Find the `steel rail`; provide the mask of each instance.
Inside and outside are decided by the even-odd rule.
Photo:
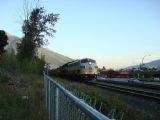
[[[160,90],[160,85],[159,84],[155,84],[145,83],[144,82],[140,83],[134,82],[132,83],[121,81],[108,80],[104,81],[103,79],[103,81],[99,80],[96,81],[104,83],[110,83],[120,85],[130,86],[144,88],[149,89],[153,89],[154,87],[154,90]]]
[[[133,86],[129,85],[128,87],[128,85],[124,85],[118,84],[119,85],[111,83],[105,83],[107,82],[104,83],[100,82],[100,85],[101,83],[105,85],[109,85],[116,86],[118,89],[118,87],[121,88],[128,90],[129,88],[129,90],[133,90],[139,92],[148,94],[155,95],[160,97],[160,92],[159,94],[160,91],[158,90],[154,90],[154,88],[150,89],[152,88],[141,88],[138,86]],[[95,82],[98,83],[99,83],[99,82]]]
[[[124,87],[120,86],[107,83],[103,84],[104,83],[94,82],[89,82],[87,83],[98,87],[100,87],[106,89],[108,89],[120,92],[134,95],[147,98],[152,99],[158,101],[160,101],[160,93],[158,93],[151,91],[146,91],[142,89],[141,90],[139,89],[133,88],[135,89],[131,88],[130,88],[123,86]]]

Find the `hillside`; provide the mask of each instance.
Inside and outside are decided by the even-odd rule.
[[[17,49],[17,43],[21,42],[21,38],[20,38],[9,33],[7,33],[8,39],[8,44],[5,48],[6,50],[11,51],[13,50],[16,54],[17,52],[16,47]]]
[[[160,68],[160,59],[156,60],[155,60],[145,64],[147,66],[159,66]]]
[[[156,59],[158,60],[154,60],[150,62],[146,63],[144,63],[144,67],[145,66],[149,67],[147,66],[154,67],[160,67],[160,59]],[[141,65],[133,65],[135,66],[131,66],[127,67],[127,69],[136,68],[137,68]]]
[[[72,61],[73,59],[70,58],[65,56],[52,51],[46,48],[39,48],[38,50],[39,56],[43,56],[44,54],[45,58],[45,61],[50,64],[51,69],[52,68],[56,68],[64,64],[65,63]]]
[[[39,49],[38,50],[38,55],[39,57],[44,56],[45,56],[45,60],[48,64],[49,62],[50,67],[52,68],[56,68],[68,62],[74,60],[70,58],[55,52],[50,50],[46,48],[41,48]],[[21,38],[20,38],[9,33],[7,33],[8,37],[9,41],[8,39],[8,45],[4,48],[7,49],[9,51],[13,50],[16,54],[17,53],[16,49],[17,47],[17,43],[21,42]]]

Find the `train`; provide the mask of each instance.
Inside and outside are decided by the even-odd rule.
[[[98,74],[98,67],[96,61],[92,59],[88,58],[83,58],[85,59],[76,60],[69,62],[61,66],[55,70],[56,74],[57,74],[64,77],[76,78],[76,80],[78,79],[83,80],[81,79],[88,81],[86,80],[90,80],[96,78]]]

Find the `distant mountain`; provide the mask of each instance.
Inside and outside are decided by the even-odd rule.
[[[155,60],[145,64],[145,66],[159,66],[160,68],[160,59],[156,60]]]
[[[21,38],[20,38],[9,33],[6,33],[8,37],[8,44],[5,48],[6,50],[11,51],[13,50],[16,54],[17,52],[16,47],[17,49],[17,43],[20,43],[21,42]]]
[[[152,67],[160,67],[160,59],[159,59],[146,63],[144,63],[144,66],[149,67],[149,66]],[[127,67],[127,69],[136,68],[140,67],[140,65],[134,65],[136,66],[131,66]]]
[[[70,58],[60,54],[52,51],[46,48],[39,48],[38,51],[38,55],[39,57],[44,56],[45,58],[45,60],[48,64],[49,62],[50,67],[52,68],[56,68],[64,64],[73,60],[73,59]],[[20,38],[9,33],[7,33],[8,39],[8,44],[5,48],[6,50],[11,51],[13,50],[16,54],[17,52],[16,47],[17,49],[17,43],[20,43],[21,42],[21,38]]]
[[[70,58],[60,54],[52,51],[46,48],[40,48],[39,47],[38,52],[39,57],[44,56],[45,57],[45,61],[48,63],[49,63],[51,68],[56,68],[64,64],[73,60],[73,59]]]

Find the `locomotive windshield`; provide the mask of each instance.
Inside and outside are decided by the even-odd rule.
[[[96,63],[96,61],[91,59],[85,59],[81,60],[81,63],[88,63],[86,62]]]

